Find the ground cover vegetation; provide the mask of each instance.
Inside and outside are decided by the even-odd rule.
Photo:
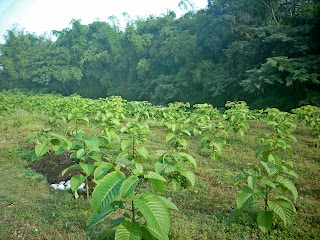
[[[272,108],[251,111],[244,101],[227,102],[223,113],[209,104],[192,105],[180,102],[171,103],[167,106],[155,106],[148,102],[127,101],[118,96],[93,100],[75,95],[66,98],[57,94],[35,95],[14,90],[0,92],[1,132],[0,146],[1,176],[0,195],[1,217],[0,237],[6,239],[212,239],[315,239],[320,236],[319,179],[320,157],[319,138],[320,109],[310,105],[294,109],[291,113]],[[64,178],[70,180],[71,191],[54,190],[50,185]],[[86,192],[76,190],[84,182]],[[36,171],[40,165],[42,174]],[[58,166],[52,167],[53,161]]]
[[[64,95],[78,94],[84,97],[96,98],[116,95],[128,100],[144,100],[157,104],[166,104],[170,102],[210,103],[217,107],[224,107],[226,101],[245,100],[251,108],[259,109],[273,107],[286,111],[308,104],[320,106],[319,90],[320,40],[319,34],[320,12],[320,3],[316,0],[232,0],[208,0],[207,8],[196,11],[192,10],[190,1],[182,0],[180,6],[186,9],[186,14],[178,19],[172,10],[161,16],[151,16],[145,19],[130,20],[129,16],[125,29],[120,29],[116,17],[111,17],[109,22],[96,21],[84,26],[80,20],[72,20],[70,28],[53,32],[57,39],[53,42],[45,36],[39,36],[16,29],[8,30],[5,39],[5,43],[0,45],[0,89],[25,88],[45,92],[55,91]]]

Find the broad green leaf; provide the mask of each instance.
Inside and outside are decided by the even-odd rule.
[[[169,133],[166,137],[166,143],[168,143],[174,139],[175,137],[176,139],[176,135],[173,133]]]
[[[51,139],[50,142],[52,145],[56,146],[60,145],[60,140],[56,139]]]
[[[116,164],[126,168],[127,167],[132,165],[132,162],[127,159],[121,158],[119,159],[118,157],[115,161]]]
[[[159,180],[163,182],[167,182],[166,179],[159,174],[155,172],[149,171],[144,174],[144,178],[151,179]]]
[[[92,161],[88,163],[80,162],[79,164],[81,168],[85,173],[88,176],[92,174],[94,170],[94,162]]]
[[[132,146],[132,140],[128,139],[125,139],[121,141],[121,150],[124,151],[128,149]]]
[[[196,177],[194,173],[195,172],[193,172],[189,170],[181,170],[179,171],[181,175],[187,178],[187,179],[191,184],[193,186],[195,185]]]
[[[99,222],[101,221],[112,213],[118,209],[114,207],[117,205],[115,203],[111,203],[106,209],[105,208],[103,212],[99,213],[94,212],[92,213],[87,221],[87,227],[90,228],[95,225]]]
[[[114,171],[104,176],[98,183],[93,192],[92,197],[92,204],[93,208],[97,213],[101,207],[103,208],[101,205],[107,206],[111,204],[111,203],[119,194],[121,185],[125,176],[122,172],[116,171]]]
[[[165,183],[166,182],[155,179],[149,179],[150,182],[154,191],[157,195],[159,195],[163,194],[163,193],[165,189]]]
[[[136,169],[138,174],[142,174],[143,172],[143,166],[141,164],[137,163],[135,163],[135,169]]]
[[[283,197],[279,197],[271,201],[268,201],[268,204],[269,208],[273,210],[283,221],[285,226],[288,226],[291,222],[296,212],[295,208],[291,202],[287,199]]]
[[[185,129],[181,129],[181,132],[185,133],[186,135],[191,136],[191,135],[190,131],[189,131]]]
[[[36,134],[32,134],[27,137],[25,141],[28,142],[31,140],[35,139],[39,137],[40,137],[40,133],[34,133]]]
[[[207,147],[207,142],[209,141],[209,137],[203,137],[200,142],[200,146],[197,151],[199,152],[200,151],[204,148]]]
[[[255,176],[248,176],[247,180],[248,182],[248,186],[252,189],[254,189],[256,185],[257,181],[257,177]]]
[[[94,172],[94,178],[95,180],[99,180],[99,179],[103,178],[108,171],[110,169],[114,166],[113,165],[109,163],[105,162],[101,162]]]
[[[43,144],[39,144],[35,146],[35,153],[37,157],[39,157],[43,156],[48,153],[50,149],[46,144],[47,143],[41,143]]]
[[[225,143],[220,141],[216,141],[212,143],[219,154],[221,154],[222,151],[225,144],[223,144]]]
[[[257,217],[257,222],[260,229],[263,233],[267,233],[271,229],[273,221],[273,215],[272,211],[260,211]]]
[[[120,188],[120,193],[121,197],[126,198],[133,192],[135,188],[138,184],[140,181],[140,179],[136,176],[130,176],[123,182]]]
[[[87,122],[88,124],[89,122],[89,121],[88,117],[83,117],[78,119],[83,120]]]
[[[147,226],[145,228],[152,236],[159,240],[169,240],[168,236],[166,235],[162,235],[154,228],[147,223]],[[154,239],[153,237],[152,240]]]
[[[86,152],[84,149],[79,149],[76,153],[76,158],[81,159],[84,155]]]
[[[148,230],[147,226],[145,225],[140,226],[141,228],[142,236],[144,240],[154,240],[153,236],[152,235]]]
[[[67,168],[63,170],[61,174],[62,174],[62,176],[68,171],[74,169],[81,169],[80,165],[78,164],[74,164],[72,165]]]
[[[179,210],[173,202],[164,197],[160,196],[158,196],[164,204],[165,205],[167,209],[172,210],[179,212]]]
[[[197,166],[195,159],[189,154],[184,152],[180,152],[179,155],[182,156],[183,159],[189,161],[194,167],[195,169]]]
[[[129,154],[128,151],[124,151],[122,152],[118,155],[116,159],[126,159],[127,158]]]
[[[76,174],[78,175],[74,175],[70,180],[71,180],[70,183],[71,189],[75,194],[75,198],[78,198],[78,194],[77,191],[81,184],[86,180],[88,176],[84,176],[81,174]]]
[[[134,203],[143,215],[145,218],[149,227],[153,230],[153,232],[149,232],[156,237],[155,233],[159,236],[167,237],[170,229],[171,224],[169,211],[168,211],[166,207],[162,201],[158,196],[151,194],[144,194],[139,197],[140,198],[135,197],[137,196],[131,195],[131,199],[132,199]]]
[[[84,141],[86,145],[90,151],[100,152],[99,145],[100,147],[100,144],[99,137],[95,136],[91,136],[89,139]]]
[[[262,161],[260,162],[263,167],[264,167],[267,172],[269,176],[274,175],[278,170],[278,166],[274,164],[272,163],[274,162],[266,162]]]
[[[96,162],[101,162],[102,160],[100,154],[96,152],[91,152],[86,156],[92,159],[98,161]]]
[[[244,187],[243,186],[238,194],[237,199],[237,201],[236,199],[238,209],[242,211],[243,210],[252,205],[253,202],[258,199],[262,197],[264,194],[262,191],[256,188],[254,189],[249,188],[251,187],[245,186]]]
[[[187,148],[188,144],[188,141],[184,138],[178,138],[177,140],[179,143],[181,145],[185,148]]]
[[[106,230],[108,233],[109,229],[111,229],[116,226],[120,225],[124,220],[125,222],[125,218],[121,218],[123,217],[116,219],[110,223],[111,224],[107,227],[106,228],[104,232],[102,233],[105,233]]]
[[[137,222],[135,222],[123,221],[118,227],[115,234],[115,240],[141,240],[142,236],[142,235],[139,223]]]
[[[161,160],[157,161],[156,164],[155,169],[157,173],[162,175],[163,174],[170,173],[168,172],[173,172],[177,170],[177,168],[175,164],[167,160],[164,160],[164,162]]]
[[[256,156],[257,158],[259,154],[264,151],[268,149],[268,146],[264,145],[260,145],[257,149],[256,152]]]
[[[136,149],[137,152],[145,159],[147,159],[149,156],[149,152],[147,148],[145,146],[141,145],[142,146],[138,146]]]
[[[51,136],[60,140],[68,144],[68,146],[71,146],[71,141],[70,141],[66,138],[65,137],[55,133],[52,133]]]
[[[268,179],[261,179],[260,182],[274,189],[276,188],[276,184],[275,183]]]
[[[286,178],[282,176],[277,176],[273,181],[276,183],[280,184],[283,187],[291,192],[294,198],[294,200],[296,200],[298,196],[298,193],[296,188],[293,182],[287,178]]]
[[[175,133],[178,128],[178,125],[176,124],[172,124],[171,128],[173,133]]]

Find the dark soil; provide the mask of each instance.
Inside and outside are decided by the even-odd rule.
[[[70,159],[70,153],[63,153],[56,156],[54,152],[50,152],[43,158],[35,162],[27,167],[43,175],[47,178],[48,183],[58,183],[64,181],[70,180],[71,177],[77,174],[84,174],[79,170],[70,170],[66,172],[63,176],[61,174],[64,169],[74,164],[79,163],[79,159]],[[96,184],[91,181],[93,176],[88,177],[89,182],[88,185],[91,190]],[[129,172],[125,168],[121,167],[120,171],[122,171],[128,178]],[[90,157],[89,160],[94,161]],[[107,160],[103,158],[103,162]]]
[[[78,163],[73,160],[75,159],[70,159],[70,153],[64,153],[57,155],[56,156],[54,152],[50,152],[43,158],[28,166],[28,167],[37,172],[40,173],[46,177],[48,182],[51,183],[58,183],[62,181],[66,181],[68,180],[73,176],[77,174],[82,173],[78,170],[70,170],[65,173],[64,176],[61,175],[62,171],[66,168],[76,163]]]

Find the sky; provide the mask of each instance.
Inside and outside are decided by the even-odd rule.
[[[178,17],[187,11],[179,9],[178,5],[181,0],[0,0],[0,43],[4,43],[3,35],[17,23],[18,28],[33,33],[39,36],[45,33],[50,34],[52,30],[61,30],[70,26],[71,19],[81,19],[81,24],[89,24],[97,20],[110,22],[108,19],[109,16],[116,16],[120,21],[120,26],[125,27],[125,21],[122,13],[126,11],[133,20],[139,17],[145,18],[151,15],[159,16],[169,10],[174,10]],[[207,0],[189,0],[194,6],[195,11],[204,8],[207,6]]]

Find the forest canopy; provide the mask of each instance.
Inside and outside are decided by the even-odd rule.
[[[71,27],[58,31],[53,31],[56,40],[15,29],[8,30],[5,36],[5,43],[0,45],[0,89],[24,88],[42,92],[57,92],[65,95],[78,94],[84,97],[96,98],[117,95],[129,100],[146,100],[156,104],[165,104],[176,101],[187,101],[192,104],[206,102],[222,108],[227,100],[244,100],[253,108],[275,107],[285,110],[307,104],[320,105],[320,3],[316,0],[208,0],[207,8],[197,11],[190,11],[178,19],[174,11],[169,11],[161,16],[128,21],[125,29],[120,29],[115,20],[111,23],[97,21],[84,26],[80,20],[72,20]]]

